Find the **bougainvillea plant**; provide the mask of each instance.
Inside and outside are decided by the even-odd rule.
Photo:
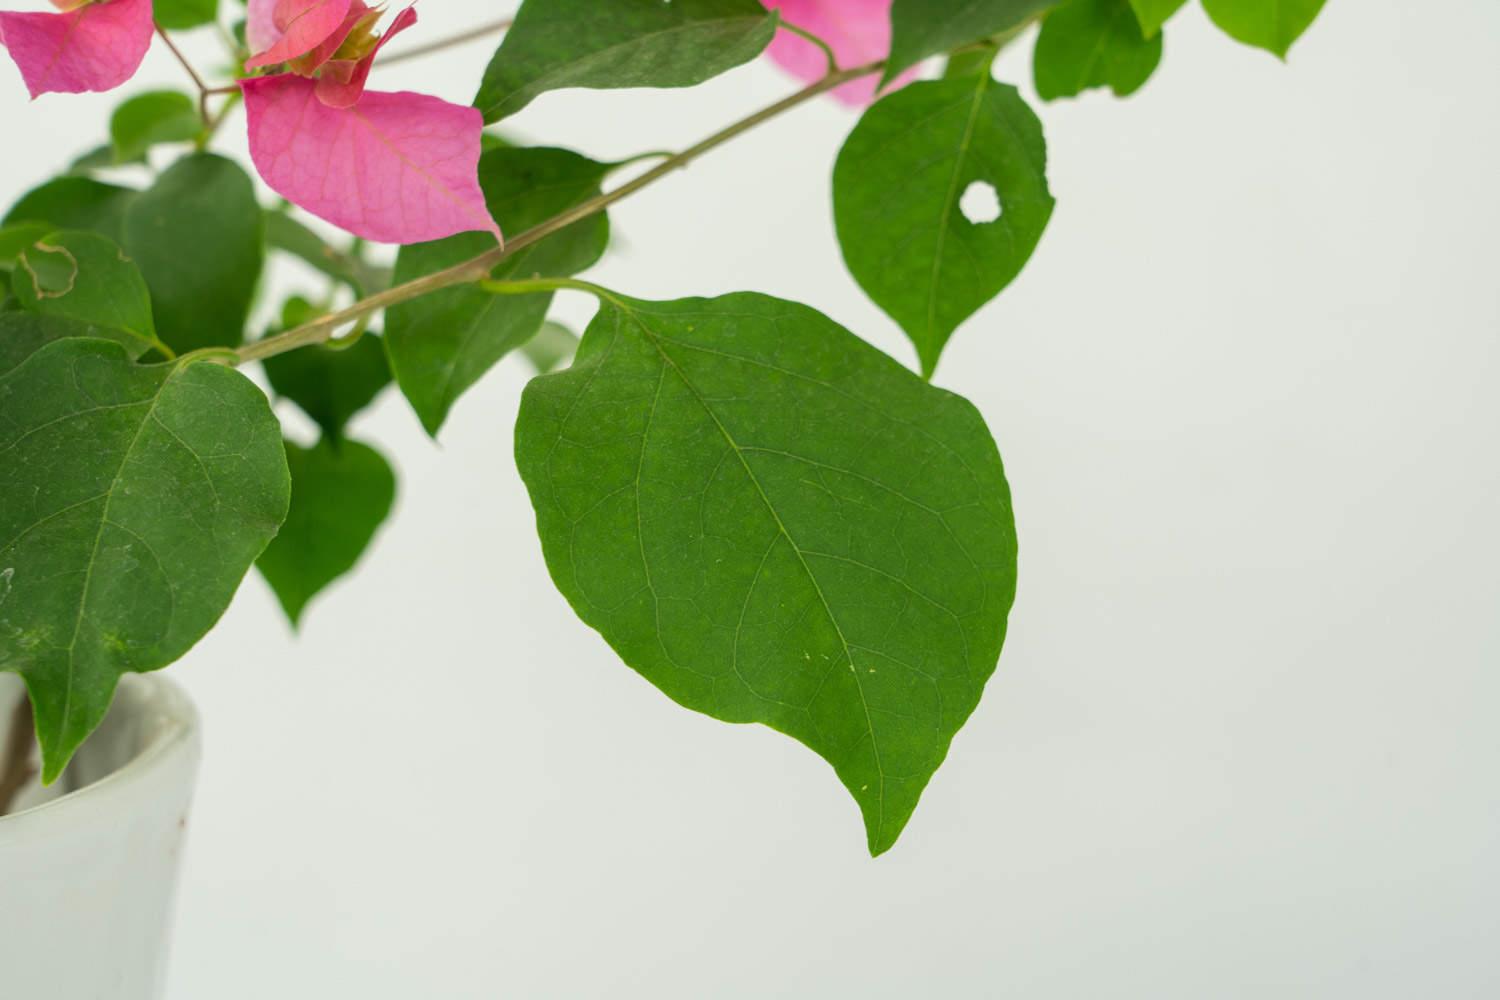
[[[112,117],[109,143],[16,201],[0,228],[0,667],[23,676],[48,782],[103,719],[122,674],[158,670],[183,656],[221,617],[245,574],[257,566],[295,623],[318,592],[354,566],[392,508],[396,476],[378,450],[345,434],[350,419],[393,382],[434,435],[464,392],[504,356],[520,350],[542,370],[520,397],[514,449],[552,579],[575,611],[635,670],[680,704],[726,721],[768,724],[827,759],[861,809],[871,852],[890,849],[996,667],[1016,586],[1016,532],[997,444],[972,404],[930,383],[949,337],[1017,277],[1039,243],[1052,211],[1041,122],[1018,90],[992,74],[999,49],[1034,36],[1035,91],[1046,101],[1104,87],[1125,96],[1143,85],[1161,60],[1164,26],[1183,0],[525,0],[509,18],[407,54],[505,31],[471,104],[366,86],[392,39],[418,23],[417,8],[375,8],[355,0],[142,0],[53,0],[54,11],[0,12],[0,38],[34,98],[124,86],[154,41],[171,48],[197,91],[132,94]],[[833,214],[848,271],[914,344],[915,372],[808,306],[753,293],[647,302],[579,279],[610,242],[607,208],[754,127],[824,95],[850,105],[852,129],[832,170]],[[684,151],[604,164],[570,149],[516,146],[486,129],[556,88],[691,87],[766,54],[806,85]],[[1234,38],[1284,56],[1323,0],[1201,0],[1210,18]],[[247,331],[266,263],[297,256],[345,289],[342,307],[294,296],[269,331]],[[215,82],[184,59],[172,35],[208,28],[223,38],[233,71]],[[599,310],[580,340],[547,319],[553,292],[591,292]],[[313,446],[288,441],[262,387],[302,408],[322,432]],[[243,108],[254,175],[210,147]],[[117,184],[118,167],[134,164],[149,185]],[[393,269],[369,251],[375,243],[400,245]],[[965,210],[976,189],[988,212]]]

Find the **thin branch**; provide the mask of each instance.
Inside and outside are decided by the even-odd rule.
[[[329,340],[340,328],[374,312],[454,285],[474,283],[486,279],[494,268],[515,253],[576,222],[589,217],[686,166],[703,155],[770,120],[848,82],[884,70],[884,60],[829,74],[807,87],[719,131],[611,191],[593,197],[512,238],[506,244],[450,268],[389,289],[286,332],[246,345],[236,353],[240,365]]]
[[[201,118],[206,125],[211,121],[208,108],[208,99],[211,89],[162,27],[158,23],[154,29],[179,63],[189,75],[199,92],[199,106]]]
[[[827,62],[827,73],[833,73],[839,70],[838,58],[830,44],[819,36],[807,30],[782,20],[779,24],[780,28],[802,38],[819,48],[823,53]]]
[[[484,38],[507,30],[513,22],[513,18],[505,18],[476,27],[454,35],[384,57],[375,65],[387,66],[414,59]]]

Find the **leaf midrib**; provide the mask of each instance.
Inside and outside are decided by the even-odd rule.
[[[870,707],[853,655],[853,647],[845,635],[814,572],[746,458],[743,450],[712,408],[665,349],[662,337],[647,326],[640,313],[624,301],[614,296],[604,296],[609,302],[632,320],[661,358],[665,368],[670,368],[714,424],[738,460],[780,533],[795,554],[844,650],[861,704],[871,745],[878,780],[876,835],[873,839],[875,846],[883,845],[886,772],[882,762]]]

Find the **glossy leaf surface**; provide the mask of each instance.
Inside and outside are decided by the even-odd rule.
[[[1008,491],[998,452],[977,411],[962,398],[931,386],[813,309],[760,295],[737,294],[715,299],[652,303],[607,296],[570,369],[533,380],[524,393],[517,429],[516,458],[532,499],[549,571],[572,606],[630,665],[677,702],[725,721],[762,723],[796,738],[828,761],[860,806],[872,854],[891,848],[997,664],[1015,584],[1015,538]]]

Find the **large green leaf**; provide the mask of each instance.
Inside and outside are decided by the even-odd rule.
[[[162,668],[182,656],[221,616],[246,571],[274,535],[288,508],[288,477],[279,426],[260,390],[232,368],[206,361],[134,366],[118,343],[70,339],[48,343],[0,379],[0,597],[0,669],[20,672],[31,694],[49,783],[105,715],[120,675]]]
[[[6,375],[44,346],[58,340],[82,338],[105,339],[119,343],[131,359],[137,359],[149,350],[149,345],[133,334],[65,317],[38,315],[17,309],[13,311],[0,311],[0,376]]]
[[[867,294],[900,324],[917,347],[923,372],[930,376],[952,331],[1016,277],[1039,241],[1054,206],[1045,177],[1045,147],[1040,123],[1014,88],[997,83],[984,73],[972,77],[915,83],[884,98],[867,111],[841,151],[834,173],[834,205],[838,236],[849,268]],[[970,221],[963,209],[963,200],[987,194],[998,201],[1000,215],[990,221]]]
[[[327,586],[353,568],[390,512],[395,498],[395,477],[388,462],[374,449],[354,441],[333,442],[326,439],[310,449],[287,443],[287,457],[291,478],[291,504],[281,531],[259,558],[257,566],[274,591],[293,625],[297,625],[309,601]]]
[[[604,4],[593,0],[527,0],[487,69],[475,102],[489,123],[518,112],[542,92],[565,88],[683,87],[696,85],[753,59],[771,42],[777,18],[756,0],[626,0]]]
[[[110,129],[114,163],[142,162],[153,145],[192,141],[203,132],[204,126],[197,101],[185,94],[174,91],[154,91],[135,96],[122,103],[111,116]]]
[[[895,0],[891,6],[892,44],[884,81],[888,83],[907,69],[925,59],[1020,28],[1028,21],[1058,4],[1062,0]]]
[[[830,762],[861,808],[872,854],[892,846],[996,666],[1015,586],[1015,539],[1008,490],[997,450],[978,412],[962,398],[930,386],[829,319],[806,307],[756,294],[656,303],[606,297],[570,370],[534,379],[524,393],[517,430],[516,457],[533,502],[548,569],[570,604],[631,666],[681,704],[728,722],[761,722],[799,740]]]
[[[20,253],[12,289],[24,309],[37,314],[64,317],[123,331],[137,338],[145,348],[158,347],[149,294],[140,272],[113,241],[95,233],[62,231],[49,234]]]
[[[1144,35],[1149,38],[1157,34],[1168,19],[1184,6],[1187,0],[1129,0]]]
[[[1244,43],[1265,49],[1284,59],[1292,45],[1314,21],[1324,5],[1325,0],[1203,0],[1203,7],[1213,21],[1230,36]]]
[[[1045,100],[1075,96],[1090,88],[1108,87],[1118,96],[1128,96],[1147,82],[1161,60],[1163,42],[1159,30],[1148,39],[1127,0],[1073,0],[1047,15],[1036,44],[1034,59],[1035,84],[1039,95]]]
[[[7,225],[24,222],[45,223],[51,228],[95,231],[122,244],[125,214],[140,193],[135,190],[101,182],[83,176],[63,176],[48,182],[24,194],[9,211],[2,222]]]
[[[384,339],[394,376],[429,433],[437,434],[456,400],[502,357],[531,339],[542,325],[552,296],[544,293],[518,297],[496,297],[470,286],[453,287],[389,309]],[[546,148],[495,148],[482,156],[478,175],[491,213],[507,234],[516,235],[599,193],[609,167],[566,150]],[[610,238],[608,218],[600,212],[512,255],[495,271],[495,276],[564,276],[579,273],[600,259]],[[473,258],[495,245],[492,236],[472,232],[430,243],[403,247],[398,258],[395,281],[406,282]]]
[[[122,245],[138,265],[150,288],[159,337],[179,353],[212,346],[236,346],[243,342],[245,325],[264,257],[264,221],[250,178],[232,161],[210,154],[193,154],[180,160],[161,175],[153,187],[136,198],[127,209]]]

